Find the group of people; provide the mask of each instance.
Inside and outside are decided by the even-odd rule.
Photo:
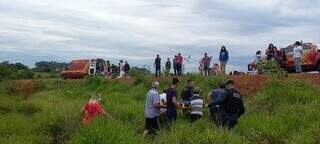
[[[257,51],[253,62],[248,65],[248,70],[251,71],[259,71],[257,70],[257,66],[261,61],[265,60],[268,61],[275,60],[277,63],[281,68],[285,68],[287,59],[287,56],[284,50],[285,49],[282,49],[278,50],[276,46],[274,44],[270,43],[265,53],[266,57],[264,58],[261,51]],[[296,73],[298,73],[302,72],[301,64],[302,50],[302,43],[298,41],[297,41],[292,45],[293,49],[293,56],[295,65],[295,69]]]
[[[222,46],[220,51],[219,58],[220,65],[217,63],[215,63],[211,68],[210,64],[212,60],[212,56],[209,57],[207,53],[204,53],[204,57],[201,59],[199,68],[199,73],[204,75],[208,75],[212,74],[216,75],[221,74],[225,74],[226,70],[226,65],[229,59],[229,55],[228,51],[227,51],[225,46]]]
[[[199,69],[199,73],[202,74],[206,75],[210,75],[210,73],[217,74],[225,73],[226,71],[226,65],[229,59],[229,54],[225,46],[222,46],[220,52],[219,56],[219,60],[220,64],[216,63],[211,67],[210,64],[212,60],[212,56],[209,57],[207,53],[205,53],[203,58],[201,59]],[[173,75],[176,76],[181,76],[182,74],[183,64],[184,60],[185,60],[181,54],[182,53],[177,53],[179,54],[175,55],[171,63],[170,57],[169,59],[168,57],[167,60],[165,64],[165,71],[164,71],[166,75],[170,75],[171,69],[172,67],[173,69]],[[155,72],[155,76],[158,77],[162,76],[161,75],[161,58],[159,54],[158,53],[154,61]]]
[[[148,93],[146,98],[145,109],[145,128],[144,135],[155,134],[159,127],[169,127],[173,125],[176,120],[178,116],[177,112],[180,108],[182,110],[183,114],[189,116],[191,122],[193,122],[201,118],[202,118],[204,108],[208,107],[210,111],[210,117],[213,122],[218,126],[226,127],[230,130],[236,125],[239,117],[245,113],[245,109],[241,94],[234,89],[234,82],[231,80],[224,84],[219,85],[219,87],[213,89],[209,94],[209,100],[207,105],[200,89],[196,87],[192,79],[188,80],[186,86],[181,93],[181,98],[179,101],[177,89],[179,82],[178,78],[174,77],[170,86],[161,94],[159,94],[159,82],[155,81],[152,84],[152,88]]]
[[[167,75],[171,74],[170,73],[172,67],[174,71],[174,76],[181,76],[182,74],[183,65],[184,59],[180,52],[176,56],[175,54],[173,61],[171,62],[170,58],[167,58],[167,60],[165,64],[165,74]],[[160,77],[161,75],[161,58],[159,54],[157,54],[157,55],[154,62],[155,71],[155,75],[156,77]]]
[[[106,61],[106,64],[104,68],[104,76],[107,78],[127,78],[129,76],[130,66],[127,61],[119,60],[118,66],[115,65],[110,63],[110,61]]]

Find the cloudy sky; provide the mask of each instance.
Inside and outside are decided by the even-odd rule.
[[[187,56],[191,55],[190,62],[187,66],[190,70],[194,69],[203,53],[207,52],[214,57],[214,61],[217,62],[218,53],[222,45],[226,46],[230,53],[229,70],[244,69],[251,60],[256,50],[264,50],[271,41],[278,47],[284,47],[298,40],[320,44],[320,0],[266,0],[262,1],[254,0],[124,0],[4,0],[0,0],[0,61],[7,60],[14,62],[22,62],[31,66],[37,61],[48,60],[67,62],[73,59],[92,58],[100,57],[113,60],[126,59],[134,66],[152,65],[154,56],[159,53],[163,58],[172,57],[174,53],[180,52]]]

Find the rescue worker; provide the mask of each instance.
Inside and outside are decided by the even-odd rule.
[[[225,93],[226,92],[225,89],[226,88],[224,84],[220,84],[217,88],[212,90],[209,94],[210,102],[209,107],[208,105],[210,112],[211,120],[213,120],[217,127],[218,126],[222,126],[224,121],[223,119],[225,115],[225,112],[222,104],[214,104],[217,100],[221,98]]]
[[[189,99],[193,96],[194,92],[194,81],[191,79],[190,78],[187,82],[187,84],[183,90],[181,94],[181,97],[184,103],[184,104],[189,105],[190,105],[190,103]]]
[[[234,89],[234,81],[230,80],[226,83],[226,90],[225,94],[223,94],[221,98],[218,99],[213,103],[214,105],[219,104],[224,108],[225,113],[224,120],[223,124],[230,130],[234,128],[234,127],[238,122],[238,118],[244,114],[245,110],[245,108],[243,102],[242,97],[239,92]]]

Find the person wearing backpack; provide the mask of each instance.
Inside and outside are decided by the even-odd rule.
[[[226,83],[226,92],[219,98],[213,103],[214,105],[218,104],[222,105],[225,111],[224,119],[223,124],[225,126],[230,130],[234,128],[234,127],[238,122],[238,118],[244,114],[245,110],[245,108],[243,102],[242,97],[239,92],[234,89],[234,81],[230,80]]]
[[[222,104],[213,104],[219,99],[220,99],[225,92],[225,86],[224,84],[220,84],[217,88],[214,89],[209,93],[210,103],[208,107],[209,107],[211,119],[216,125],[217,126],[222,126],[224,121],[223,119],[225,115],[225,111]]]

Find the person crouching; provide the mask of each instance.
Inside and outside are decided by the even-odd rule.
[[[199,88],[195,88],[197,89],[194,89],[194,92],[193,96],[188,100],[190,100],[191,112],[190,111],[191,117],[191,121],[193,122],[201,118],[203,114],[202,112],[203,110],[204,104],[204,100],[202,96],[200,94],[201,90]]]

